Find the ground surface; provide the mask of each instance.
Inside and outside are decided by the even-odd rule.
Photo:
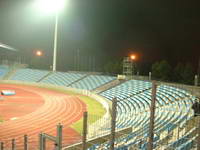
[[[56,91],[30,86],[24,85],[4,84],[0,84],[0,90],[5,89],[11,89],[16,91],[16,96],[3,96],[3,100],[0,101],[0,116],[4,121],[0,125],[1,132],[0,133],[0,141],[5,142],[5,145],[11,145],[11,139],[15,137],[18,149],[22,148],[23,139],[23,135],[27,134],[29,138],[29,146],[31,150],[37,149],[38,139],[38,135],[41,131],[52,135],[56,135],[56,125],[59,123],[63,124],[63,144],[70,144],[76,142],[81,138],[79,134],[69,126],[81,119],[84,111],[86,110],[86,105],[76,96],[69,95]],[[49,146],[48,150],[51,150],[53,143],[47,145]]]

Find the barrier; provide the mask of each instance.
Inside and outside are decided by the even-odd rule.
[[[56,137],[51,135],[49,135],[45,133],[40,133],[39,136],[39,150],[46,150],[46,139],[50,140],[54,142],[55,142],[55,150],[61,150],[62,148],[62,130],[63,126],[60,124],[58,124],[57,127],[57,133]]]
[[[92,97],[95,97],[97,101],[99,101],[105,108],[109,109],[109,106],[104,99],[100,97],[89,91],[83,90],[76,90],[72,88],[63,88],[63,90],[67,90],[75,92]],[[153,149],[155,144],[154,143],[154,134],[151,133],[151,140],[149,141],[146,140],[146,138],[149,132],[148,128],[144,127],[141,127],[141,129],[143,128],[142,134],[138,136],[137,135],[138,139],[144,141],[144,143],[139,145],[141,145],[146,146],[148,142],[152,145],[151,146],[149,149]],[[89,137],[94,137],[89,135],[91,134],[89,133],[95,133],[99,127],[98,125],[97,127],[97,123],[101,125],[104,125],[104,123],[110,123],[110,119],[109,121],[108,118],[106,122],[101,122],[102,119],[100,119],[91,125],[89,127],[94,126],[95,130],[95,131],[90,131],[92,130],[88,129],[88,138],[87,142],[85,141],[84,142],[83,144],[92,143],[90,144],[94,145],[98,142],[95,140],[96,141],[91,141],[93,140]],[[171,140],[172,136],[175,137],[175,130],[172,135],[172,132],[168,132],[165,134],[167,134],[166,138],[162,138],[165,143],[165,139],[166,141],[166,146],[172,144],[170,143],[174,143],[171,141],[177,141],[180,137],[179,132],[180,132],[178,128],[177,134],[177,138]],[[47,138],[50,139],[54,141],[55,141],[55,138],[48,135],[45,135],[44,134],[45,138],[41,138],[42,140],[40,141],[45,142],[46,137]],[[103,137],[101,143],[108,141],[109,141],[110,134],[106,134],[109,136],[100,136]],[[159,125],[157,122],[157,127],[155,123],[155,127],[151,127],[150,131],[154,131],[154,128],[157,129],[158,124],[160,128],[160,125],[164,126],[164,120],[162,124],[161,123],[159,120]],[[176,100],[175,102],[172,102],[173,105],[168,105],[171,106],[175,105],[177,106],[173,108],[180,108],[181,105],[176,104]],[[160,118],[162,117],[159,118],[167,121],[166,124],[169,120],[168,117],[164,118]],[[170,113],[170,109],[169,108],[165,109],[164,107],[163,111],[169,111]],[[162,148],[162,146],[164,147],[165,145],[161,143],[159,143]],[[97,139],[98,141],[101,139],[94,136],[96,140]],[[181,115],[184,115],[185,112],[183,110]],[[179,123],[172,120],[173,122],[178,124]],[[110,129],[110,126],[104,126],[106,127]],[[129,118],[128,117],[124,119],[127,119],[127,123]],[[183,102],[186,104],[187,100]],[[136,144],[134,143],[131,145],[133,146]],[[143,137],[145,137],[145,140],[143,140]],[[87,140],[84,137],[83,140]],[[82,145],[82,147],[85,147],[85,145]],[[130,117],[135,117],[131,115]],[[127,144],[126,142],[124,145]],[[185,113],[190,113],[188,112],[187,112]],[[184,116],[183,120],[185,118]],[[147,130],[146,131],[146,132],[143,131]],[[56,87],[55,85],[54,87]],[[61,88],[60,86],[59,88]],[[177,111],[179,111],[178,109]],[[188,118],[187,116],[186,118]],[[102,129],[101,127],[100,129]],[[186,132],[185,130],[184,132]],[[131,133],[130,131],[129,133]],[[161,140],[160,138],[159,140]],[[168,128],[169,130],[169,127]],[[99,132],[98,133],[99,135]],[[178,145],[177,146],[178,148]]]

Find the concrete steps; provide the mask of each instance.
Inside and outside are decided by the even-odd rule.
[[[109,89],[116,86],[125,82],[127,80],[121,80],[115,79],[117,80],[113,80],[97,88],[93,90],[93,92],[98,93],[100,93]]]
[[[50,71],[49,73],[37,81],[38,82],[39,82],[46,78],[54,72]]]

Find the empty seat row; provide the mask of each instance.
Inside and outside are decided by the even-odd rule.
[[[88,90],[93,90],[111,81],[117,79],[114,77],[99,75],[90,75],[77,82],[71,85],[70,87],[81,89]]]
[[[26,68],[27,69],[21,69],[17,70],[13,76],[12,75],[11,80],[18,80],[23,81],[36,82],[43,78],[45,76],[50,72],[48,71],[34,69],[30,69]]]
[[[5,65],[0,65],[0,79],[1,79],[8,73],[9,69],[9,67]]]
[[[143,91],[151,88],[152,84],[149,82],[134,80],[131,80],[127,81],[106,91],[102,92],[100,95],[105,97],[109,99],[113,99],[115,97],[119,99],[125,99],[129,97],[139,93]]]
[[[41,81],[41,83],[45,83],[50,84],[61,86],[67,86],[76,81],[84,77],[85,76],[87,75],[85,74],[76,73],[60,72],[54,72],[47,77]]]

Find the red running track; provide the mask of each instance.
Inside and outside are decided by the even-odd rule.
[[[8,84],[0,84],[0,90],[5,89],[11,89],[16,91],[16,96],[4,96],[4,100],[0,102],[0,116],[2,116],[5,121],[0,124],[0,141],[4,142],[7,147],[10,147],[11,139],[15,137],[16,141],[17,149],[22,149],[23,143],[23,135],[27,134],[29,138],[29,146],[30,150],[34,150],[37,149],[38,143],[38,133],[43,132],[56,136],[56,125],[60,122],[63,126],[63,144],[68,145],[76,142],[80,140],[81,136],[74,130],[69,126],[83,117],[83,113],[86,109],[86,105],[77,97],[46,89],[31,86]],[[53,143],[48,143],[48,149],[51,150]]]

